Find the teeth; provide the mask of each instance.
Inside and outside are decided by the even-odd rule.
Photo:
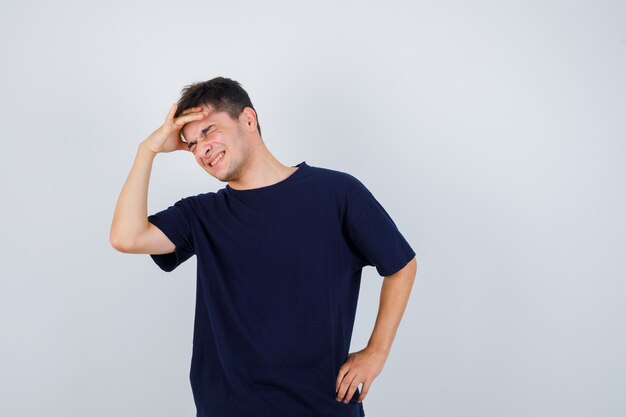
[[[215,158],[215,159],[210,165],[213,167],[224,155],[224,151],[222,152],[221,152],[219,156]]]

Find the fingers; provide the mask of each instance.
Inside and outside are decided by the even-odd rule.
[[[357,375],[355,373],[354,375],[348,374],[343,380],[340,387],[338,391],[337,398],[338,401],[343,401],[344,403],[348,403],[354,394],[357,387],[360,383],[360,380],[357,379]]]
[[[346,394],[346,396],[344,400],[344,403],[348,403],[352,398],[360,383],[361,383],[360,380],[355,377],[352,381]]]
[[[363,384],[361,392],[358,398],[357,399],[358,402],[362,402],[365,398],[370,387],[372,382],[368,380],[364,380],[366,381],[363,381]]]
[[[181,126],[194,120],[199,120],[205,117],[208,114],[200,107],[194,107],[186,110],[182,112],[180,116],[173,120],[173,123],[178,126]]]
[[[203,110],[203,108],[199,106],[195,107],[192,107],[187,109],[182,112],[181,111],[181,115],[183,115],[194,111],[198,111]]]
[[[173,115],[175,114],[178,104],[179,103],[173,103],[166,117],[166,122],[173,119]]]
[[[200,115],[205,113],[204,109],[200,106],[195,106],[197,107],[192,107],[184,110],[181,114],[177,119],[185,115],[189,114],[193,112],[196,114]],[[178,103],[177,102],[172,104],[166,118],[166,121],[174,121],[174,116],[176,112],[178,107]]]
[[[340,368],[337,379],[336,380],[336,390],[334,391],[338,392],[340,388],[342,381],[344,377],[347,373],[349,371],[349,367],[346,367],[344,366]]]

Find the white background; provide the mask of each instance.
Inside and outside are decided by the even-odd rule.
[[[352,173],[374,193],[417,253],[418,271],[411,298],[387,363],[363,403],[367,417],[532,417],[625,416],[626,408],[625,256],[626,252],[626,4],[621,1],[537,1],[325,2],[197,1],[17,2],[0,2],[1,166],[0,407],[1,416],[194,416],[195,412],[189,381],[195,288],[195,257],[167,275],[146,255],[120,254],[109,245],[108,234],[115,204],[140,142],[158,127],[185,85],[222,75],[240,81],[256,107],[266,145],[282,163],[293,166],[300,162]],[[184,196],[217,190],[225,185],[204,172],[187,152],[157,156],[150,185],[149,213],[161,210]],[[382,279],[370,266],[364,272],[351,352],[364,347],[373,327]]]

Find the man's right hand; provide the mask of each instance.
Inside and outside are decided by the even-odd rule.
[[[196,120],[200,120],[207,116],[208,112],[201,107],[195,107],[187,109],[181,113],[178,117],[174,118],[178,104],[174,102],[166,118],[164,124],[154,131],[150,135],[143,143],[147,149],[155,154],[171,152],[177,150],[189,150],[186,142],[182,140],[180,133],[181,129],[185,124]]]
[[[178,104],[174,102],[166,118],[165,123],[140,144],[133,166],[123,187],[117,202],[110,231],[110,241],[113,247],[120,251],[128,253],[149,253],[154,254],[169,253],[175,251],[175,246],[160,229],[148,222],[147,217],[147,199],[148,187],[153,160],[157,153],[179,150],[188,150],[187,143],[183,141],[180,132],[183,126],[189,122],[202,119],[209,114],[201,107],[195,107],[184,110],[179,117],[174,118]]]

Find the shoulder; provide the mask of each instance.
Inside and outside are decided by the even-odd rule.
[[[357,192],[362,191],[366,188],[362,181],[361,181],[354,175],[345,171],[341,170],[328,168],[326,167],[310,166],[310,170],[315,173],[317,178],[326,184],[331,185],[335,188],[347,192],[355,191]]]
[[[311,187],[311,189],[317,188],[317,191],[326,196],[334,196],[335,200],[343,212],[351,212],[358,211],[374,198],[371,192],[361,180],[354,175],[343,170],[324,167],[316,167],[312,166],[310,171],[317,174],[311,176],[318,178],[315,183],[316,187]]]
[[[188,210],[190,214],[194,212],[198,212],[200,209],[215,203],[216,197],[218,193],[214,192],[208,192],[204,193],[200,193],[195,195],[186,196],[179,199],[174,205],[180,206]]]

